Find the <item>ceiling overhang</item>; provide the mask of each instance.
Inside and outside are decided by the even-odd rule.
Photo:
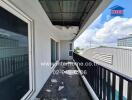
[[[47,14],[53,25],[70,26],[79,26],[80,28],[84,25],[86,21],[92,14],[101,2],[103,0],[39,0],[42,6]]]

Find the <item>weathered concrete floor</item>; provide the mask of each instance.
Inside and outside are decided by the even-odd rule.
[[[92,100],[90,96],[89,95],[88,91],[87,91],[85,86],[79,74],[70,75],[65,73],[64,74],[60,73],[61,74],[56,74],[52,73],[52,74],[46,83],[43,87],[39,94],[38,94],[37,98],[40,98],[40,100]],[[70,70],[76,70],[76,67],[74,66],[66,66],[68,65],[62,66],[58,65],[55,70],[54,72],[58,70],[65,70],[63,71]]]

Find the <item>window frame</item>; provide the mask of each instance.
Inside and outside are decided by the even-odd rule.
[[[22,20],[28,24],[28,45],[29,53],[28,51],[29,55],[29,89],[27,93],[20,99],[23,100],[28,100],[33,94],[36,88],[35,87],[35,56],[34,41],[34,37],[33,30],[34,32],[33,27],[33,20],[25,14],[19,9],[10,2],[11,1],[5,0],[0,0],[0,7],[4,8],[6,10]]]

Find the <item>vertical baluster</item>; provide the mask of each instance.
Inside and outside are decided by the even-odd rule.
[[[4,58],[4,76],[6,76],[7,72],[6,62],[6,58]]]
[[[107,70],[103,69],[103,74],[104,72],[103,77],[103,100],[106,100],[106,71]]]
[[[110,72],[108,70],[107,79],[107,100],[110,100],[111,94],[111,90],[110,89],[111,85],[110,82],[111,84]]]
[[[86,70],[87,68],[87,76],[86,74],[88,82],[90,81],[90,77],[89,72],[90,74],[90,68],[88,63]]]
[[[115,94],[116,88],[115,90],[116,86],[116,76],[113,72],[112,81],[112,100],[115,100]]]
[[[127,96],[127,100],[132,100],[132,82],[128,82],[128,87]]]
[[[15,72],[15,56],[13,56],[12,59],[12,63],[13,71],[13,75]]]
[[[9,61],[9,57],[8,56],[6,60],[7,72],[8,76],[10,73],[10,68]]]
[[[11,72],[12,74],[14,69],[13,66],[13,57],[11,57]]]
[[[3,76],[4,78],[6,72],[5,69],[6,71],[5,64],[5,58],[3,58]]]
[[[119,81],[119,100],[123,100],[123,80],[120,76]]]
[[[92,77],[92,66],[89,66],[89,72],[90,82],[89,80],[91,87],[92,85],[92,80],[93,82],[91,75]]]
[[[11,74],[11,58],[10,56],[9,60],[10,72]]]
[[[0,57],[0,79],[2,76],[2,62]]]
[[[96,69],[96,78],[95,76],[96,80],[96,87],[95,85],[96,89],[96,93],[98,96],[98,69],[97,65],[95,65]]]
[[[8,66],[8,60],[6,56],[5,60],[5,64],[6,70],[6,77],[8,74],[8,69],[9,71]]]
[[[99,72],[100,70],[98,64],[97,67],[97,94],[99,98],[99,93],[100,89],[99,91],[100,87],[99,89],[100,80],[99,82],[100,78]]]
[[[102,76],[103,72],[102,74],[102,69],[99,65],[100,69],[100,99],[102,99],[102,82],[103,84],[102,80]]]
[[[18,56],[16,56],[16,73],[18,69]]]
[[[95,77],[96,79],[95,73],[96,75],[95,71],[95,67],[94,65],[92,69],[93,79],[93,88],[95,92],[95,82],[96,84]]]
[[[93,84],[94,90],[96,94],[96,70],[94,65],[93,68],[93,78],[94,76]]]

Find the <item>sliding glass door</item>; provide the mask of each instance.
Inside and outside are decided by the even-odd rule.
[[[0,100],[18,100],[24,96],[29,90],[29,69],[28,52],[28,24],[23,21],[17,17],[1,7],[0,8]]]
[[[55,62],[55,61],[59,59],[59,46],[58,42],[54,41],[56,40],[51,39],[51,60],[52,66]]]

